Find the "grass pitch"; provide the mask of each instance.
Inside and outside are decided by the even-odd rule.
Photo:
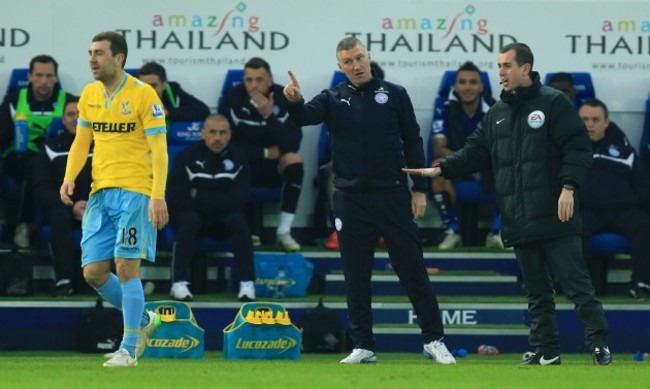
[[[589,354],[563,354],[561,366],[549,366],[523,367],[518,365],[521,359],[520,354],[503,354],[497,357],[473,355],[458,359],[458,364],[449,366],[437,365],[418,354],[379,353],[377,365],[341,365],[337,363],[346,354],[330,355],[303,354],[300,361],[224,361],[221,353],[208,352],[203,360],[142,359],[135,368],[103,368],[103,356],[76,353],[16,352],[0,352],[1,388],[93,388],[157,388],[281,388],[285,389],[352,388],[509,388],[642,388],[650,386],[650,361],[634,362],[630,354],[614,354],[615,364],[607,367],[593,366]]]

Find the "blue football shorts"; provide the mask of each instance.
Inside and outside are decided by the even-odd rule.
[[[151,262],[155,262],[157,232],[153,225],[148,219],[148,209],[150,197],[143,194],[118,188],[108,188],[95,193],[89,198],[82,222],[82,238],[81,242],[82,256],[82,267],[89,263],[108,260],[115,258],[136,259],[144,259]]]

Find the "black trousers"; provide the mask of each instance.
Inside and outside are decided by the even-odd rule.
[[[59,206],[44,209],[44,215],[51,226],[50,235],[50,245],[56,281],[64,279],[73,280],[76,269],[80,267],[81,261],[79,244],[73,240],[73,229],[81,229],[81,222],[73,218],[72,208],[62,204]]]
[[[639,208],[635,208],[600,210],[596,211],[583,208],[581,212],[584,226],[583,231],[583,250],[585,250],[585,258],[593,277],[594,269],[598,268],[587,249],[590,238],[596,233],[605,231],[622,233],[630,242],[631,249],[632,273],[631,281],[635,284],[638,282],[650,283],[650,246],[648,243],[650,240],[650,215],[645,211]]]
[[[233,244],[233,254],[235,258],[237,275],[240,280],[254,280],[254,258],[252,241],[249,227],[244,212],[236,211],[225,214],[217,214],[201,213],[191,210],[189,211],[179,212],[172,214],[172,224],[176,234],[175,244],[172,256],[172,282],[188,280],[190,262],[194,256],[194,248],[197,237],[203,236],[221,239],[231,239]]]
[[[608,345],[608,327],[602,304],[596,299],[594,289],[582,255],[582,245],[580,235],[538,241],[514,247],[516,256],[523,275],[524,282],[528,290],[528,307],[531,317],[531,327],[529,341],[531,346],[547,355],[558,355],[560,350],[554,298],[554,289],[550,269],[568,297],[575,305],[575,311],[583,327],[585,334],[585,344],[591,349]]]
[[[347,292],[348,318],[348,325],[354,348],[361,348],[375,351],[375,339],[372,330],[373,321],[371,305],[371,279],[376,243],[379,235],[383,236],[392,266],[405,290],[418,318],[425,344],[442,338],[444,333],[439,306],[424,264],[422,251],[417,234],[418,229],[411,212],[411,194],[406,187],[379,191],[346,192],[337,190],[335,194],[334,206],[337,218],[337,227]]]

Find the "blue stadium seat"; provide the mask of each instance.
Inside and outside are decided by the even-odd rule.
[[[139,68],[125,68],[124,71],[128,73],[132,76],[138,78]]]
[[[11,73],[7,87],[6,94],[12,93],[26,87],[29,83],[28,76],[29,72],[29,68],[14,68]],[[61,87],[60,80],[57,83],[58,86]]]
[[[221,106],[223,99],[227,92],[227,91],[243,82],[244,73],[244,69],[229,69],[226,74],[220,95],[217,102],[217,107]]]
[[[576,99],[575,103],[576,107],[580,107],[585,100],[596,98],[595,90],[591,75],[589,72],[566,72],[572,75],[573,79],[573,83],[576,91]],[[550,85],[550,81],[553,76],[556,72],[551,72],[546,74],[544,81],[544,85]]]
[[[593,235],[589,243],[589,248],[591,253],[594,254],[610,255],[630,252],[630,244],[626,237],[621,234],[617,233],[604,232]]]

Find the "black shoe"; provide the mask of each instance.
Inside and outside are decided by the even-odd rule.
[[[646,299],[650,298],[650,285],[647,284],[642,282],[639,282],[634,285],[633,285],[629,291],[629,295],[633,298],[640,299]]]
[[[594,365],[612,365],[612,357],[608,347],[606,346],[604,347],[595,347],[592,353]]]
[[[560,365],[561,363],[560,356],[558,355],[554,356],[550,356],[546,355],[541,352],[537,352],[522,362],[521,365]]]
[[[64,283],[56,285],[54,289],[53,295],[56,297],[65,297],[69,296],[73,294],[73,290],[72,283],[70,282],[64,282]]]

